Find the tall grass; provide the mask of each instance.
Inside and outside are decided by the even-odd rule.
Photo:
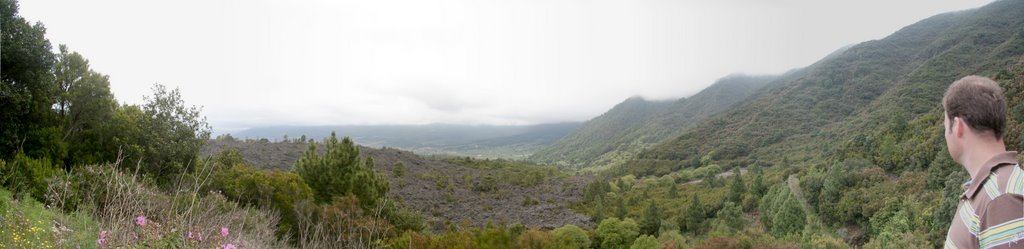
[[[279,248],[286,245],[276,239],[274,232],[279,218],[275,212],[266,209],[251,207],[242,207],[215,192],[203,193],[198,192],[209,178],[212,168],[205,164],[191,174],[181,175],[168,193],[160,191],[157,187],[140,179],[137,174],[127,174],[118,170],[123,162],[119,160],[112,164],[77,167],[70,172],[51,179],[46,197],[47,201],[55,208],[71,211],[78,210],[88,214],[99,222],[96,246],[113,248],[120,247],[176,247],[205,248],[233,246],[244,248]]]

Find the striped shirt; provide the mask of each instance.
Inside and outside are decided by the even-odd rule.
[[[945,248],[1024,248],[1024,196],[1024,172],[1016,161],[1017,152],[1005,152],[988,160],[971,180],[964,184],[965,192],[960,196],[958,208],[954,216],[945,241]]]

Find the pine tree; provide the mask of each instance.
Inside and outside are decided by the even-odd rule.
[[[591,218],[591,222],[597,223],[605,219],[605,208],[604,201],[605,200],[601,199],[597,201],[594,214]]]
[[[767,190],[767,187],[764,182],[763,175],[761,172],[756,172],[754,176],[754,178],[751,184],[751,187],[750,192],[754,195],[759,197],[763,195],[764,195]]]
[[[324,152],[322,156],[317,151],[315,143],[311,143],[309,148],[301,158],[296,161],[294,169],[313,190],[315,201],[319,203],[328,203],[341,196],[353,195],[358,198],[362,207],[367,209],[377,204],[378,200],[384,197],[388,190],[388,182],[375,174],[372,158],[363,159],[359,157],[359,149],[347,136],[339,142],[336,135],[332,132],[331,136],[324,140]]]
[[[393,177],[397,178],[401,178],[404,177],[406,170],[404,165],[403,162],[399,161],[393,166],[392,173]]]
[[[658,232],[661,225],[662,218],[661,212],[658,208],[655,202],[652,200],[649,205],[644,211],[640,226],[640,230],[642,234],[657,235]]]
[[[703,205],[695,193],[691,200],[689,205],[681,217],[679,222],[681,231],[687,231],[695,233],[699,230],[699,227],[706,217],[705,212]]]
[[[746,187],[741,175],[741,171],[737,168],[732,171],[734,172],[728,199],[734,203],[741,203],[743,195],[746,191]]]
[[[708,171],[705,175],[704,175],[702,180],[706,185],[709,188],[714,188],[718,186],[718,180],[716,175],[715,172]]]
[[[782,237],[791,234],[797,234],[804,229],[806,222],[806,216],[800,205],[793,195],[788,191],[783,192],[783,201],[778,209],[773,213],[771,231],[776,237]]]
[[[619,197],[617,201],[616,217],[623,219],[626,217],[627,212],[625,202],[623,199],[625,197]]]

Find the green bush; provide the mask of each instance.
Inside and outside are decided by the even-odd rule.
[[[555,248],[574,249],[572,248],[582,249],[589,248],[591,244],[590,238],[588,236],[586,231],[579,227],[571,224],[568,224],[550,231],[555,238]]]
[[[658,240],[661,244],[666,246],[666,248],[683,248],[683,246],[686,242],[686,238],[681,235],[678,230],[666,230],[659,235]]]
[[[661,247],[657,239],[650,235],[642,235],[633,242],[629,249],[660,249]]]
[[[425,227],[424,219],[420,213],[408,207],[400,207],[389,201],[382,206],[380,209],[383,216],[392,226],[399,230],[422,231]]]
[[[734,203],[727,201],[723,205],[716,214],[716,219],[724,225],[728,226],[729,228],[736,229],[742,228],[745,222],[742,216],[742,212],[741,208]]]
[[[38,200],[42,200],[47,190],[47,180],[60,172],[60,168],[52,164],[48,158],[34,159],[29,157],[22,153],[17,153],[12,161],[8,162],[0,160],[0,182],[3,186],[12,190],[17,193],[27,193]]]
[[[604,220],[597,226],[596,235],[600,242],[601,248],[611,249],[612,248],[627,248],[633,244],[633,242],[639,234],[639,228],[636,222],[632,218],[627,218],[623,220],[613,217]]]
[[[392,176],[395,178],[402,178],[404,177],[406,173],[406,169],[404,164],[400,161],[393,166],[392,172]]]
[[[550,248],[554,246],[554,241],[551,235],[545,232],[531,229],[524,232],[516,239],[515,244],[517,248],[541,249]]]
[[[482,176],[479,181],[474,185],[474,190],[480,192],[489,192],[493,191],[497,189],[497,180],[494,176],[490,175]]]
[[[208,189],[219,191],[227,198],[245,205],[270,208],[278,212],[282,219],[277,230],[278,236],[283,236],[288,230],[296,232],[297,215],[296,204],[305,201],[312,201],[312,191],[299,176],[294,173],[275,170],[263,170],[250,167],[243,164],[238,164],[213,173]]]

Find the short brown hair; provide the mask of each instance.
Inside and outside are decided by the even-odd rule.
[[[1007,120],[1007,105],[1003,90],[995,81],[985,77],[972,75],[959,79],[950,85],[943,98],[943,106],[947,116],[952,121],[953,117],[958,117],[965,121],[971,128],[977,131],[992,131],[997,138],[1002,138],[1006,132]]]

